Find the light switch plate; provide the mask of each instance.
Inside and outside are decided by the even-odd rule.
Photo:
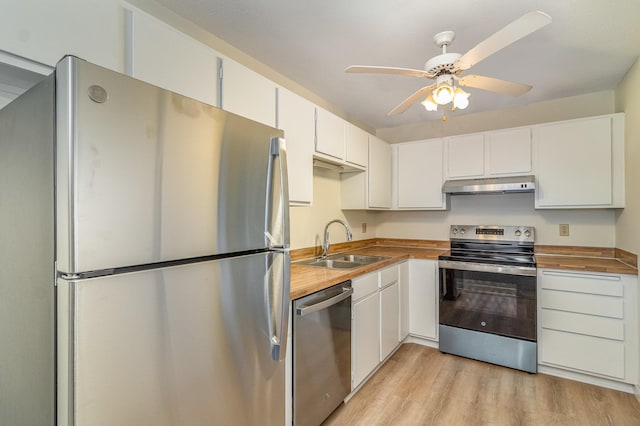
[[[366,233],[367,231],[367,223],[362,223],[361,226],[361,231],[362,233]]]

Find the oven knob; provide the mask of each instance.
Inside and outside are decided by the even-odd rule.
[[[458,229],[457,228],[453,228],[452,231],[452,232],[454,235],[458,233]]]
[[[525,231],[525,235],[528,239],[531,235],[531,232],[528,230]]]
[[[521,236],[521,232],[520,230],[516,230],[515,233],[516,236],[519,237]]]
[[[464,235],[465,233],[465,229],[463,228],[460,229],[460,234]]]
[[[486,326],[486,322],[484,321],[482,321],[481,324],[481,326],[485,327]]]

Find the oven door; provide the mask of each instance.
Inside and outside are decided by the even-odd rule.
[[[505,266],[456,261],[439,260],[440,290],[439,319],[440,325],[445,325],[532,341],[536,341],[536,267]]]

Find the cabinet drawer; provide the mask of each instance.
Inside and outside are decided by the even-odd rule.
[[[398,265],[393,265],[395,266],[388,267],[380,271],[380,287],[383,288],[388,285],[398,280]]]
[[[610,296],[623,296],[623,286],[619,276],[592,274],[579,274],[556,272],[542,271],[542,288],[547,289],[568,291],[582,293],[596,294]]]
[[[623,298],[561,291],[542,289],[540,296],[540,306],[544,308],[572,312],[623,319]]]
[[[587,315],[576,313],[544,309],[542,309],[540,321],[541,327],[553,330],[571,332],[586,335],[624,341],[624,322],[618,319]]]
[[[623,342],[546,329],[542,329],[539,337],[541,362],[575,369],[621,379],[625,377],[624,364],[624,354],[625,350]]]
[[[353,291],[352,300],[355,301],[364,297],[370,294],[378,291],[378,272],[368,274],[352,279],[352,283]]]

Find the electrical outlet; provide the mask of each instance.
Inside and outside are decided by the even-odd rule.
[[[367,223],[362,223],[361,226],[361,231],[362,233],[366,233],[367,231]]]
[[[570,235],[569,228],[569,224],[560,224],[559,227],[559,235],[562,236],[568,236]]]

